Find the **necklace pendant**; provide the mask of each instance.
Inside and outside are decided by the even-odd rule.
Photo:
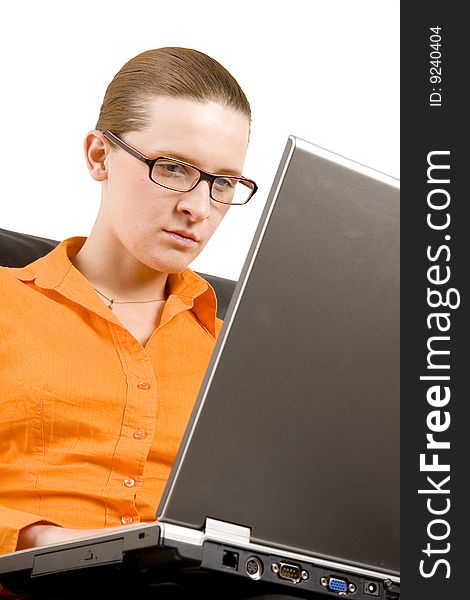
[[[108,304],[108,310],[109,308],[112,312],[113,308],[114,299],[111,299],[110,302],[109,306]]]

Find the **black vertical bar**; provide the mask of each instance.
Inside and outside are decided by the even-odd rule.
[[[401,395],[402,439],[401,462],[402,483],[401,498],[401,587],[403,600],[446,600],[469,597],[467,554],[469,496],[465,489],[470,432],[466,431],[465,409],[470,397],[465,387],[465,372],[470,369],[468,346],[468,267],[470,231],[466,219],[469,196],[466,185],[469,127],[469,110],[464,111],[467,82],[469,47],[468,21],[463,14],[464,3],[431,0],[422,4],[403,2],[401,16],[401,164],[401,249],[402,305]]]

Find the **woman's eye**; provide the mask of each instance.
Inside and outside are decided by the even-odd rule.
[[[214,184],[220,191],[232,189],[236,184],[236,180],[231,179],[227,178],[219,178],[215,179]]]
[[[185,168],[180,165],[173,163],[168,163],[163,165],[163,167],[168,173],[173,174],[184,174],[185,172]]]
[[[154,171],[155,175],[162,177],[185,177],[187,174],[187,170],[184,165],[179,164],[172,161],[161,160],[156,163],[154,167]]]

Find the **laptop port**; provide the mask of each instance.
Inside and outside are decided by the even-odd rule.
[[[366,580],[364,583],[364,594],[366,595],[375,596],[379,596],[379,592],[380,588],[378,583],[374,581],[370,581]]]
[[[301,566],[294,564],[290,564],[282,562],[277,563],[273,563],[271,566],[272,571],[281,579],[289,581],[296,584],[308,579],[309,575],[307,571],[302,570]]]
[[[263,566],[261,561],[257,557],[251,556],[246,562],[245,568],[247,574],[250,578],[255,580],[260,579],[263,571]]]
[[[226,550],[223,551],[222,565],[227,568],[229,569],[238,570],[239,553],[235,552]]]
[[[349,593],[354,593],[356,590],[356,585],[347,581],[346,579],[331,576],[329,577],[322,577],[320,580],[321,585],[327,588],[329,591],[337,593],[339,595],[345,595]]]

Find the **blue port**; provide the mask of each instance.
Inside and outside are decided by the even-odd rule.
[[[348,585],[346,580],[333,577],[330,577],[328,581],[328,588],[332,591],[338,592],[342,592],[346,593],[348,590]]]

